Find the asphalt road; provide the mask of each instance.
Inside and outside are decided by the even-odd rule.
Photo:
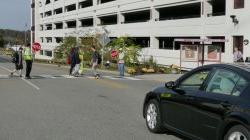
[[[142,116],[142,106],[145,93],[161,83],[156,81],[133,79],[115,79],[113,74],[103,73],[104,78],[97,80],[87,76],[73,79],[66,76],[69,71],[66,69],[48,65],[34,64],[32,72],[33,79],[27,80],[17,77],[8,77],[9,71],[14,68],[12,64],[0,55],[0,140],[180,140],[181,138],[176,135],[168,133],[164,134],[152,134],[146,129],[145,121]]]

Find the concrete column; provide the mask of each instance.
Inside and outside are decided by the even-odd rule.
[[[52,42],[50,43],[56,43],[56,41],[55,37],[52,37]]]
[[[52,30],[55,30],[56,28],[56,26],[53,22],[52,24]]]
[[[212,10],[213,8],[211,4],[206,0],[202,0],[203,5],[201,5],[203,9],[202,12],[203,12],[203,16],[206,17],[207,17],[211,14],[212,14]],[[211,16],[212,16],[213,15],[211,15]]]
[[[76,5],[76,10],[79,11],[79,0],[77,0]]]
[[[125,17],[122,13],[118,12],[118,24],[123,24],[125,21]]]
[[[93,0],[93,6],[99,5],[98,4],[99,0]]]
[[[154,21],[152,22],[159,20],[160,16],[160,14],[158,10],[153,7],[152,9],[151,7],[151,21]]]
[[[78,18],[76,21],[77,25],[77,29],[78,28],[82,26],[81,23],[81,22]]]
[[[63,29],[67,29],[68,27],[65,20],[64,22],[63,20]]]
[[[225,43],[225,59],[223,60],[222,61],[226,63],[232,63],[233,61],[233,36],[229,35],[225,36],[225,39],[229,41]]]
[[[154,36],[151,36],[150,39],[150,48],[157,49],[159,49],[159,39]]]
[[[95,26],[97,26],[101,24],[101,21],[99,17],[95,17]]]

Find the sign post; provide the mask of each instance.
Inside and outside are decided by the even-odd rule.
[[[98,37],[99,42],[102,46],[101,52],[102,54],[101,53],[102,57],[102,67],[104,64],[103,60],[104,62],[104,47],[111,41],[107,34],[108,33],[104,33],[102,34],[101,34],[99,38]]]

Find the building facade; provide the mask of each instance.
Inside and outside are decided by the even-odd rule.
[[[250,48],[249,44],[250,34],[250,1],[244,0],[36,0],[32,2],[33,11],[32,26],[33,32],[32,37],[34,41],[41,43],[43,49],[35,55],[37,59],[53,59],[53,49],[62,42],[64,37],[68,36],[73,32],[81,31],[82,32],[92,29],[103,27],[109,31],[109,37],[116,38],[114,37],[125,36],[133,37],[137,43],[143,46],[142,59],[152,56],[159,64],[166,65],[176,64],[185,67],[195,67],[201,64],[200,59],[203,63],[226,62],[233,62],[233,51],[235,47],[242,51],[244,58],[250,57]],[[74,34],[78,38],[82,36]]]

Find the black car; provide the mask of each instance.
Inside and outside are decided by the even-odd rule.
[[[146,124],[149,130],[154,133],[164,132],[164,129],[170,130],[195,140],[250,140],[250,133],[249,135],[250,127],[250,87],[249,83],[250,77],[250,66],[242,64],[214,64],[197,68],[187,73],[174,82],[169,82],[147,93],[144,103],[143,111],[143,115],[146,120]]]

